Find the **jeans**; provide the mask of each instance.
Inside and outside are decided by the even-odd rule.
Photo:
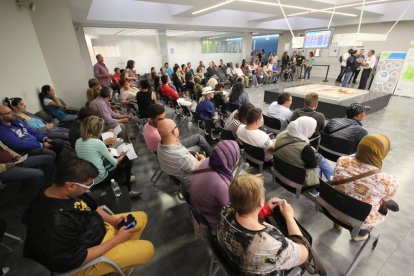
[[[41,148],[34,149],[29,151],[28,153],[30,156],[43,155],[47,155],[51,156],[55,159],[57,163],[60,163],[61,157],[61,153],[64,146],[64,141],[59,139],[53,139],[53,143],[52,141],[53,146],[51,149]]]
[[[51,184],[53,179],[53,175],[55,170],[54,159],[51,155],[39,155],[37,156],[30,156],[23,162],[10,169],[7,171],[0,174],[0,179],[2,182],[21,181],[29,182],[33,186],[36,193],[40,191],[43,187]]]
[[[68,140],[69,138],[69,129],[61,127],[53,127],[52,129],[44,132],[41,132],[49,138],[52,139],[59,139]]]
[[[118,218],[122,216],[127,217],[129,213],[136,219],[137,225],[132,229],[133,235],[127,240],[117,245],[102,255],[105,257],[114,261],[124,270],[137,265],[142,265],[148,262],[154,254],[154,246],[150,241],[144,240],[140,240],[140,236],[144,230],[148,220],[147,215],[143,212],[135,212],[119,214],[113,215]],[[104,263],[99,263],[75,274],[78,276],[83,275],[104,275],[116,272],[113,267]],[[107,223],[105,223],[106,233],[102,241],[102,244],[114,238],[119,230]]]
[[[341,86],[344,87],[348,87],[349,79],[350,81],[353,72],[351,71],[347,72],[345,72]]]
[[[309,67],[305,67],[304,74],[303,80],[304,79],[306,79],[306,75],[307,75],[307,79],[311,78],[310,77],[310,72],[312,68],[311,66]]]
[[[184,147],[189,148],[195,146],[199,146],[206,154],[208,156],[211,154],[212,150],[212,148],[203,136],[199,134],[195,134],[193,135],[188,137],[181,140],[181,143]]]
[[[340,74],[338,76],[336,80],[337,82],[341,82],[345,71],[346,66],[345,68],[345,66],[341,66]]]
[[[323,156],[319,154],[318,160],[318,164],[319,164],[317,168],[315,168],[315,170],[319,176],[321,173],[325,176],[328,181],[333,177],[333,170],[329,163],[328,162]]]
[[[77,115],[68,114],[60,121],[65,122],[67,122],[76,120],[78,117]]]

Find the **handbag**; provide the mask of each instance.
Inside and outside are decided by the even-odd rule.
[[[274,208],[272,215],[267,218],[270,223],[282,232],[282,234],[290,239],[294,242],[303,244],[308,250],[308,260],[299,267],[303,270],[306,270],[309,274],[314,275],[318,274],[322,276],[326,276],[327,275],[326,271],[319,258],[312,248],[312,238],[308,231],[300,225],[296,219],[295,220],[303,236],[295,235],[289,235],[289,234],[285,219],[278,208]]]

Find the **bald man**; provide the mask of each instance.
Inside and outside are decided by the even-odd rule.
[[[204,155],[196,153],[194,157],[180,142],[179,137],[179,130],[175,122],[170,119],[164,119],[158,123],[158,131],[161,137],[161,142],[158,146],[157,153],[158,160],[161,168],[166,174],[174,176],[185,185],[188,186],[191,180],[192,172],[197,169],[201,162],[206,158]]]

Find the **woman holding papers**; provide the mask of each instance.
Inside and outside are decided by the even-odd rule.
[[[131,175],[132,161],[129,160],[127,156],[127,152],[121,152],[117,158],[113,157],[102,140],[99,139],[102,133],[104,126],[104,120],[96,116],[89,116],[81,122],[81,137],[76,142],[75,149],[78,157],[88,161],[95,165],[99,172],[99,175],[94,180],[94,186],[100,183],[104,183],[101,185],[109,184],[111,179],[117,179],[119,183],[124,183],[127,187],[131,197],[137,197],[141,195],[141,192],[131,191]],[[124,175],[125,182],[119,181],[122,175]]]

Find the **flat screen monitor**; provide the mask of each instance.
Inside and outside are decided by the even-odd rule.
[[[305,32],[304,47],[305,48],[309,49],[310,48],[314,49],[317,48],[328,48],[330,45],[331,40],[332,36],[332,30],[330,29],[327,29],[323,30],[317,30],[307,31]]]

